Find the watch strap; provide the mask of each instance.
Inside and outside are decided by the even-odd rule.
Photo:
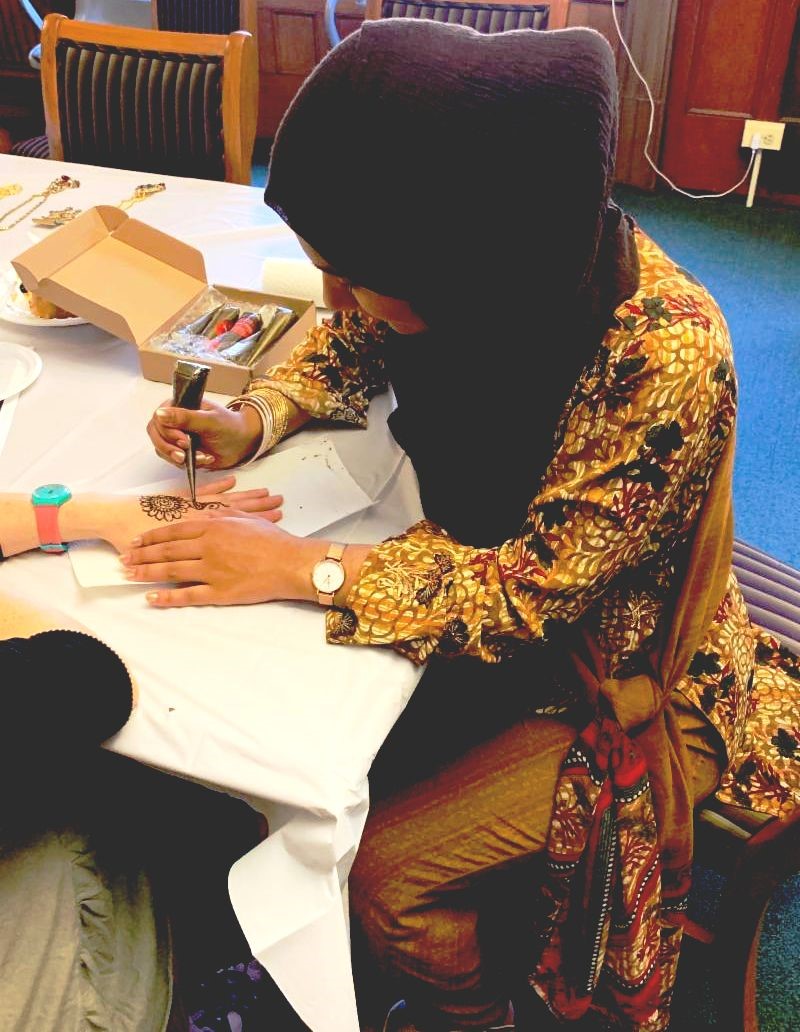
[[[331,560],[338,563],[343,568],[342,560],[346,545],[334,542],[330,544],[323,561],[327,560]],[[320,605],[328,607],[333,605],[335,596],[335,592],[324,592],[317,589],[317,600]]]
[[[58,517],[59,505],[34,505],[34,510],[39,540],[39,547],[45,552],[59,553],[67,550],[67,546],[63,542],[59,527]]]

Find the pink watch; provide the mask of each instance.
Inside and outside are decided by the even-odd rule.
[[[53,553],[65,552],[68,546],[63,542],[58,523],[58,511],[61,505],[70,500],[72,495],[69,489],[63,484],[49,484],[36,487],[31,496],[31,500],[35,513],[40,549],[46,552]]]

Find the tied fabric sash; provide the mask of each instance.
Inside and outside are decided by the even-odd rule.
[[[557,786],[547,846],[548,871],[542,895],[547,912],[540,927],[544,948],[530,983],[557,1016],[574,1021],[591,1009],[624,1018],[627,1026],[652,1031],[668,1027],[669,1001],[676,971],[681,937],[678,914],[685,907],[689,877],[664,878],[655,822],[653,798],[644,755],[613,718],[604,717],[583,729],[565,758]],[[674,925],[662,912],[668,910],[676,913]]]
[[[719,458],[710,468],[706,494],[676,573],[675,589],[664,609],[650,655],[651,672],[619,680],[609,676],[603,652],[590,632],[584,628],[570,657],[596,718],[580,732],[563,763],[557,783],[546,851],[549,866],[542,890],[543,918],[539,926],[544,947],[529,983],[555,1014],[567,1020],[579,1018],[590,1008],[610,1016],[619,1026],[638,1032],[661,1032],[669,1026],[669,1010],[682,936],[681,919],[689,889],[692,855],[693,810],[691,763],[671,697],[701,644],[726,593],[731,568],[733,529],[731,498],[734,440],[732,432],[721,444]]]

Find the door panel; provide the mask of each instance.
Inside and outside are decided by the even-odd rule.
[[[717,114],[721,116],[744,117],[744,113],[755,110],[757,103],[756,93],[764,60],[768,34],[763,28],[768,25],[773,0],[749,0],[744,8],[727,0],[713,0],[703,3],[698,13],[693,47],[698,57],[692,63],[686,98],[687,111],[694,114]]]
[[[778,121],[782,116],[781,98],[787,73],[800,0],[681,0],[678,11],[661,167],[680,187],[713,191],[728,190],[745,172],[751,151],[740,148],[744,118]],[[786,163],[791,147],[785,153],[764,155],[763,182],[769,184],[769,170]],[[800,194],[800,182],[795,191]]]

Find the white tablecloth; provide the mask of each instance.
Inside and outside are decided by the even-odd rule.
[[[272,834],[232,867],[229,885],[233,905],[255,956],[265,965],[306,1023],[316,1032],[357,1032],[343,891],[368,810],[367,774],[372,758],[417,684],[418,671],[392,651],[326,645],[321,611],[312,606],[285,603],[223,609],[151,610],[140,587],[80,589],[67,559],[35,551],[0,566],[0,587],[69,611],[127,658],[141,691],[140,704],[123,730],[106,745],[116,752],[243,797],[267,816]],[[19,397],[0,460],[0,489],[26,491],[44,482],[66,482],[74,489],[121,489],[162,479],[170,471],[154,454],[145,433],[146,418],[171,389],[141,378],[135,349],[92,327],[27,328],[0,321],[0,339],[34,347],[43,359],[43,375]],[[258,288],[264,257],[298,257],[301,252],[292,234],[264,204],[259,188],[169,178],[167,191],[131,209],[130,214],[199,247],[205,253],[209,280]],[[386,397],[374,400],[369,431],[328,430],[351,474],[376,502],[369,510],[320,533],[343,540],[374,541],[402,529],[420,515],[414,475],[389,435],[385,420],[390,401]],[[118,203],[138,184],[165,177],[0,155],[0,183],[21,182],[31,192],[65,171],[81,180],[81,189],[57,195],[43,208]],[[1,267],[30,244],[30,219],[0,236]],[[18,197],[0,200],[1,215]]]

